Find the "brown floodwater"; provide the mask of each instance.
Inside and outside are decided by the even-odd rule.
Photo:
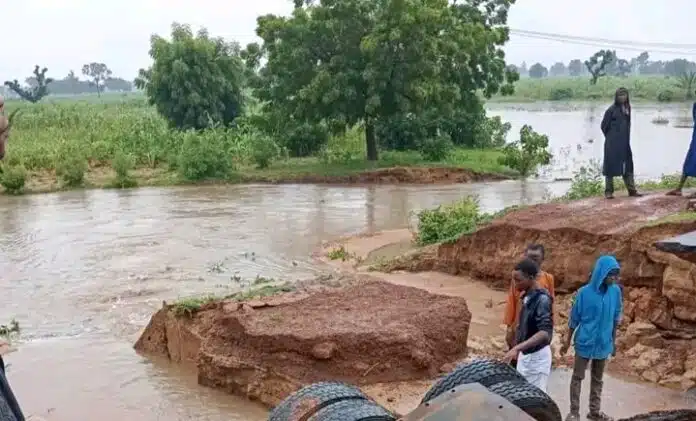
[[[483,208],[494,210],[517,203],[539,201],[548,194],[549,184],[505,182],[447,186],[410,187],[400,186],[342,187],[305,185],[150,188],[122,191],[79,191],[21,197],[0,197],[0,262],[1,278],[0,324],[16,317],[23,330],[19,350],[7,356],[9,378],[26,413],[58,421],[79,419],[166,421],[264,420],[266,410],[241,399],[197,386],[195,376],[161,361],[142,358],[132,350],[132,343],[162,301],[194,294],[221,293],[236,290],[257,276],[290,279],[307,278],[322,270],[310,256],[321,241],[355,233],[405,227],[412,219],[412,212],[451,201],[468,194],[479,194]],[[679,394],[655,387],[631,385],[614,379],[607,384],[608,406],[629,414],[645,406],[686,406]],[[560,373],[554,375],[552,394],[564,405],[568,378]]]

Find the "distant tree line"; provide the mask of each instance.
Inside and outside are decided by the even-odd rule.
[[[9,97],[18,97],[31,102],[37,102],[47,95],[74,95],[95,93],[99,95],[104,92],[131,92],[134,88],[133,82],[119,77],[114,77],[111,71],[105,63],[92,62],[83,65],[81,72],[83,79],[77,76],[75,72],[71,70],[63,79],[50,78],[46,76],[48,69],[36,66],[31,76],[25,78],[23,84],[16,80],[4,82],[4,89],[0,88],[0,93]]]
[[[644,52],[635,57],[629,59],[619,57],[613,50],[600,50],[587,60],[575,59],[567,63],[557,62],[547,66],[538,62],[529,66],[525,61],[519,66],[511,65],[517,70],[521,77],[539,78],[574,76],[572,77],[586,76],[591,78],[595,83],[597,78],[605,75],[623,77],[631,75],[663,75],[673,77],[680,77],[691,72],[696,72],[696,63],[682,58],[666,61],[659,60],[655,61],[650,60],[649,53]]]

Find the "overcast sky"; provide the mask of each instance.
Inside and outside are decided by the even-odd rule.
[[[50,75],[56,78],[65,76],[71,68],[79,74],[82,64],[93,61],[105,62],[116,75],[129,79],[135,78],[138,69],[149,64],[149,36],[154,33],[168,35],[172,21],[190,24],[195,27],[205,26],[214,35],[236,40],[244,45],[255,40],[255,19],[260,14],[288,14],[293,0],[128,0],[110,1],[88,0],[0,0],[0,15],[2,19],[2,40],[0,44],[0,80],[27,77],[36,63],[48,67]],[[692,0],[586,0],[582,2],[567,0],[517,0],[511,11],[509,25],[515,29],[642,42],[677,43],[696,43],[696,3]],[[514,37],[506,48],[509,62],[518,64],[525,60],[530,64],[537,61],[549,65],[556,61],[567,62],[576,57],[585,58],[600,48],[595,46],[571,45],[552,41]],[[696,47],[683,54],[666,53],[650,55],[654,58],[668,59],[680,56],[696,61]],[[637,56],[638,51],[622,51],[617,49],[619,55]]]

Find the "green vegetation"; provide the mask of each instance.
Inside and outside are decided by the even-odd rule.
[[[692,222],[696,221],[696,211],[689,210],[691,211],[685,211],[674,214],[658,219],[649,222],[646,226],[655,226],[664,224],[675,223],[681,223]]]
[[[520,139],[505,146],[502,151],[503,155],[498,161],[503,165],[515,170],[523,177],[527,177],[533,174],[540,165],[548,165],[553,157],[548,151],[549,141],[548,136],[537,133],[528,125],[524,125],[520,131]]]
[[[478,198],[474,196],[467,196],[453,203],[439,206],[433,209],[427,209],[420,211],[417,215],[418,221],[417,230],[415,238],[416,243],[421,246],[438,243],[453,241],[457,240],[461,235],[470,233],[488,223],[493,219],[503,215],[482,213],[479,205]]]
[[[519,75],[506,65],[502,48],[508,40],[506,21],[512,0],[478,0],[477,7],[442,0],[428,1],[375,2],[367,0],[296,2],[291,16],[264,15],[257,19],[257,32],[263,42],[242,46],[210,35],[204,28],[196,33],[187,25],[173,24],[170,37],[152,36],[150,46],[151,66],[141,70],[135,85],[144,91],[144,98],[94,104],[57,102],[28,106],[13,128],[7,158],[9,166],[24,166],[29,172],[27,191],[86,186],[123,187],[181,182],[222,181],[274,181],[351,175],[357,172],[400,165],[458,166],[486,172],[515,172],[498,162],[504,142],[510,124],[486,116],[482,100],[497,94],[510,94]],[[114,79],[105,63],[86,63],[82,70],[98,93]],[[57,83],[38,70],[29,85],[45,90]],[[35,186],[35,179],[47,180],[46,172],[59,180],[49,186]],[[79,83],[73,72],[61,84]]]
[[[176,316],[180,316],[191,317],[207,305],[223,300],[244,301],[273,296],[284,293],[296,291],[296,285],[290,282],[286,282],[281,284],[271,284],[267,278],[257,278],[251,287],[229,295],[223,296],[207,295],[195,297],[189,297],[181,299],[172,304],[172,310]]]
[[[14,336],[20,334],[21,330],[18,322],[13,318],[7,325],[3,324],[0,324],[0,335],[3,339],[10,340]]]
[[[344,246],[340,246],[332,249],[328,251],[327,256],[330,260],[340,260],[345,262],[351,258],[353,254],[347,251]]]
[[[536,78],[523,78],[515,83],[514,94],[509,96],[495,96],[493,101],[506,102],[561,101],[597,101],[612,102],[617,87],[624,87],[629,90],[632,101],[664,102],[691,100],[689,99],[694,90],[688,91],[684,84],[694,83],[688,75],[686,79],[659,75],[626,76],[625,77],[609,76],[600,77],[595,84],[591,84],[590,78],[585,76],[571,77]]]
[[[232,128],[218,127],[200,131],[181,131],[170,128],[165,120],[141,97],[111,98],[103,102],[71,101],[60,100],[52,103],[26,104],[8,101],[6,108],[20,107],[21,115],[14,121],[1,183],[8,193],[22,193],[27,182],[27,190],[42,191],[83,185],[87,186],[127,188],[137,185],[156,185],[182,183],[210,179],[232,182],[253,181],[272,182],[317,177],[343,177],[369,170],[399,166],[462,167],[481,172],[515,175],[514,171],[498,162],[502,152],[494,149],[453,147],[444,159],[438,161],[426,160],[419,150],[385,150],[376,163],[365,160],[364,129],[359,125],[341,134],[330,137],[317,155],[305,157],[290,157],[267,135],[249,125]],[[60,183],[45,185],[46,175],[55,174]]]
[[[566,201],[579,200],[585,198],[600,196],[604,194],[604,177],[602,174],[601,164],[597,161],[593,160],[586,166],[581,167],[574,175],[571,184],[570,188],[566,194],[553,200]],[[671,175],[664,175],[658,180],[639,183],[638,189],[642,191],[666,190],[675,188],[678,184],[680,177],[679,173]],[[626,188],[621,180],[617,178],[615,187],[617,191]],[[696,179],[688,178],[685,187],[696,187]]]

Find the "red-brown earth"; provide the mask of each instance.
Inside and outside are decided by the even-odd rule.
[[[587,281],[597,256],[604,253],[614,254],[621,263],[621,281],[625,288],[625,311],[618,344],[619,350],[614,368],[663,385],[684,389],[696,386],[696,329],[696,265],[671,254],[656,250],[654,242],[696,229],[696,219],[683,218],[680,222],[671,222],[668,216],[687,210],[689,199],[656,194],[640,198],[619,198],[612,200],[597,198],[568,203],[548,203],[515,210],[470,235],[462,236],[457,242],[414,252],[379,266],[383,270],[404,270],[413,271],[436,270],[454,275],[465,274],[485,281],[494,288],[506,288],[509,284],[511,270],[529,243],[541,243],[547,248],[544,269],[554,275],[558,294],[558,336],[564,333],[570,295]]]
[[[424,290],[378,281],[366,276],[357,276],[331,288],[309,287],[297,292],[239,302],[232,299],[213,302],[190,314],[177,314],[175,305],[166,305],[154,315],[135,346],[139,352],[167,357],[172,361],[193,365],[197,368],[199,383],[253,399],[272,406],[303,385],[323,380],[339,380],[359,385],[430,379],[438,374],[442,366],[464,358],[471,315],[463,298],[432,294]]]

